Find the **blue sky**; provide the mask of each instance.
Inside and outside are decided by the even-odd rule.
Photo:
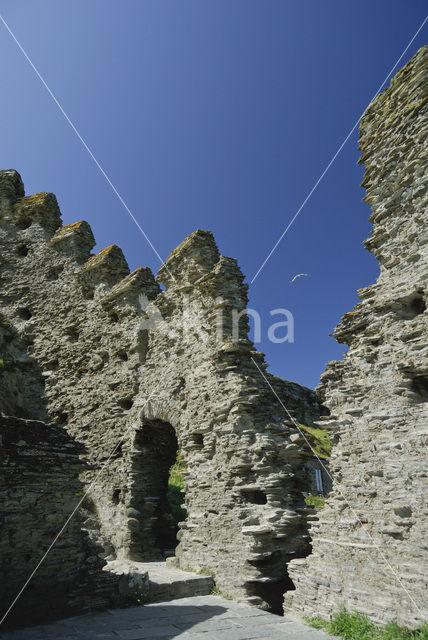
[[[163,258],[167,256],[186,236],[198,228],[212,229],[222,254],[236,257],[249,282],[278,238],[424,18],[425,3],[418,0],[325,0],[250,0],[2,0],[0,11]],[[373,283],[379,271],[375,259],[361,246],[370,231],[368,206],[361,202],[362,167],[356,164],[359,156],[356,131],[249,291],[250,306],[261,313],[264,339],[258,348],[266,354],[270,372],[314,388],[328,360],[340,359],[345,348],[328,336],[343,315],[357,302],[356,289]],[[121,246],[132,269],[142,265],[158,270],[159,262],[1,23],[0,167],[15,168],[22,174],[27,194],[50,190],[57,195],[65,224],[85,219],[91,224],[100,249],[115,242]],[[295,317],[295,343],[271,344],[266,338],[271,308],[287,307]],[[426,42],[426,25],[403,59],[402,66]],[[290,284],[292,277],[299,272],[311,274]]]

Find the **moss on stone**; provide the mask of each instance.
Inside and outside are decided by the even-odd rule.
[[[15,361],[11,358],[4,357],[0,357],[0,371],[9,370],[10,370],[14,367],[15,363]]]
[[[79,222],[69,224],[62,227],[63,228],[59,231],[64,230],[79,231],[88,224],[84,221],[77,221]]]
[[[113,244],[103,249],[95,255],[91,256],[83,266],[81,270],[86,270],[93,269],[97,267],[105,262],[111,258],[118,257],[113,254],[118,251],[122,253],[119,247]]]
[[[3,337],[5,341],[10,342],[17,334],[16,330],[13,327],[10,322],[4,315],[0,313],[0,327],[4,330],[5,334]]]
[[[20,205],[23,206],[27,205],[31,205],[33,206],[37,204],[40,204],[45,201],[46,197],[50,194],[47,192],[40,192],[32,195],[26,196],[20,201]]]
[[[309,506],[313,506],[315,508],[319,509],[323,507],[325,503],[326,499],[324,496],[318,495],[314,495],[310,493],[305,497],[305,504]]]
[[[167,498],[170,505],[173,516],[176,522],[177,523],[186,519],[187,513],[183,506],[184,502],[184,487],[183,472],[187,469],[181,457],[180,450],[177,454],[176,461],[170,470],[168,482]]]
[[[312,451],[305,455],[312,455],[314,454],[321,458],[326,459],[330,457],[331,453],[332,445],[327,431],[323,429],[308,426],[303,424],[299,424],[299,427],[305,434],[312,447]]]

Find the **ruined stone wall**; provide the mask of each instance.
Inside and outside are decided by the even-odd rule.
[[[242,274],[234,260],[220,256],[211,233],[198,230],[172,253],[158,276],[166,287],[162,291],[148,268],[130,272],[120,249],[115,245],[91,256],[94,240],[88,223],[82,222],[62,227],[55,195],[44,193],[25,197],[20,175],[13,171],[0,172],[2,206],[0,216],[0,306],[16,328],[20,340],[45,381],[44,406],[48,419],[70,432],[84,446],[89,467],[80,476],[91,494],[85,504],[92,538],[102,545],[104,558],[117,563],[155,559],[175,544],[175,532],[166,501],[167,472],[179,446],[187,469],[185,481],[187,518],[180,527],[176,561],[180,566],[213,571],[219,588],[251,603],[280,608],[281,592],[289,585],[285,568],[290,559],[303,556],[308,552],[307,511],[300,492],[305,488],[299,433],[259,374],[252,357],[264,371],[266,363],[248,339],[248,320],[242,317],[237,341],[232,334],[232,309],[244,310],[248,301]],[[319,405],[314,392],[267,374],[270,382],[299,422],[310,424],[319,417]]]
[[[0,314],[0,413],[7,415],[25,418],[34,418],[43,419],[47,416],[45,408],[43,395],[44,391],[44,380],[39,366],[28,354],[26,346],[19,337],[16,331],[7,318]]]
[[[83,464],[79,457],[82,447],[76,444],[64,430],[43,423],[0,415],[1,454],[0,459],[0,569],[2,586],[0,592],[0,618],[5,613],[63,526],[79,499],[83,488],[78,476]],[[82,514],[78,513],[72,520],[29,584],[4,622],[6,626],[23,626],[54,617],[71,615],[110,605],[117,601],[117,577],[101,571],[104,563],[98,556],[99,550],[84,532]]]
[[[427,618],[427,522],[426,441],[428,422],[427,284],[428,276],[427,218],[427,113],[428,47],[424,47],[393,79],[390,87],[369,106],[362,120],[360,134],[361,161],[366,167],[363,185],[366,190],[366,201],[372,208],[373,231],[366,245],[379,261],[380,275],[375,285],[359,291],[360,302],[351,313],[345,315],[335,334],[339,342],[350,345],[344,361],[330,363],[322,377],[322,388],[331,415],[321,425],[328,428],[335,443],[331,460],[334,481],[333,492],[310,531],[313,545],[312,556],[291,562],[290,574],[297,590],[286,595],[285,611],[327,617],[342,605],[363,613],[379,623],[395,619],[404,624],[414,625]]]

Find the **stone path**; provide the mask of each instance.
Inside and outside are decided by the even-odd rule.
[[[215,596],[210,595],[184,598],[130,608],[85,615],[63,620],[52,624],[0,634],[1,640],[167,640],[171,639],[192,640],[328,640],[331,636],[301,624],[243,605]]]

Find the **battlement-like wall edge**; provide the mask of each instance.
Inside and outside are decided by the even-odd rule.
[[[102,557],[113,567],[158,559],[175,548],[176,562],[182,567],[213,572],[218,587],[247,602],[280,611],[283,590],[290,586],[286,571],[288,560],[308,554],[307,514],[302,494],[306,480],[302,464],[303,446],[296,429],[254,365],[253,358],[263,370],[267,365],[248,337],[248,318],[243,314],[234,333],[233,314],[247,307],[247,286],[235,260],[221,256],[211,232],[199,230],[189,236],[168,258],[157,276],[166,286],[162,291],[149,268],[139,268],[131,274],[121,249],[114,244],[93,255],[94,238],[89,225],[83,221],[61,227],[55,198],[48,195],[24,196],[21,178],[16,172],[0,173],[0,180],[6,200],[0,212],[1,266],[0,305],[15,328],[22,350],[35,366],[31,384],[25,385],[27,403],[34,407],[38,392],[40,403],[33,417],[51,421],[68,432],[84,449],[85,466],[80,473],[80,481],[88,490],[85,527],[92,541],[102,547]],[[315,392],[268,375],[282,400],[300,423],[313,424],[321,412]],[[185,468],[186,519],[176,525],[166,498],[167,477],[179,447]],[[108,460],[108,474],[99,472]]]

